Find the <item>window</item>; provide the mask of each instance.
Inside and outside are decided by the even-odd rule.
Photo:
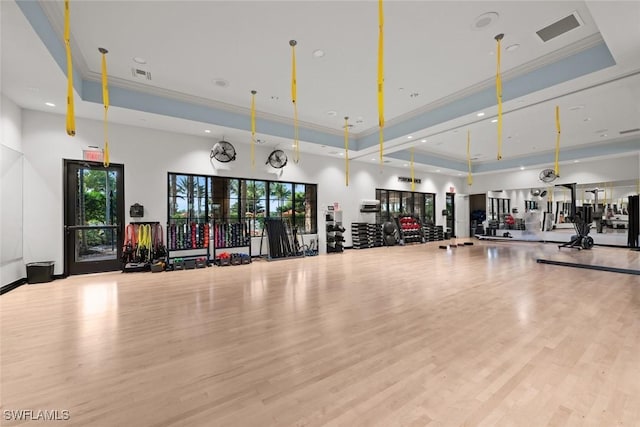
[[[263,181],[245,180],[241,190],[241,200],[244,200],[243,209],[241,213],[241,217],[245,218],[249,226],[250,234],[253,236],[260,236],[266,214],[267,199],[266,196],[266,189],[267,183]]]
[[[206,220],[205,215],[205,205],[207,198],[207,194],[206,177],[191,175],[183,175],[169,174],[169,215],[170,219],[182,219],[196,221],[201,221]]]
[[[301,233],[317,233],[317,186],[313,184],[205,176],[169,173],[169,218],[174,219],[186,218],[205,221],[205,204],[208,203],[209,220],[227,223],[244,223],[252,236],[261,236],[265,217],[281,218],[291,221],[292,226],[296,226]]]
[[[377,189],[376,192],[376,199],[380,201],[380,212],[375,216],[378,223],[386,222],[399,215],[405,214],[414,216],[420,219],[422,223],[435,223],[435,193],[424,193]]]

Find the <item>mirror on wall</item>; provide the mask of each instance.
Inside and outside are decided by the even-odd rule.
[[[529,188],[491,191],[487,193],[486,202],[487,207],[486,216],[498,229],[513,230],[521,233],[524,238],[555,241],[567,240],[575,230],[572,218],[571,190],[561,185],[544,184],[539,186]],[[588,213],[591,220],[591,234],[597,243],[625,246],[629,227],[628,204],[629,196],[638,194],[638,180],[625,180],[627,181],[583,183],[576,184],[575,205],[578,212]],[[542,236],[542,232],[550,233]]]

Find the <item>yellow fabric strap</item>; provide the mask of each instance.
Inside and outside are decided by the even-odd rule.
[[[556,127],[557,133],[556,137],[555,158],[554,173],[555,171],[556,176],[560,176],[559,167],[560,138],[561,133],[560,120],[560,113],[559,106],[556,106],[555,113]]]
[[[73,89],[73,66],[70,42],[70,13],[69,0],[65,0],[64,23],[64,41],[66,53],[67,65],[67,75],[68,79],[67,90],[67,103],[66,126],[66,131],[69,136],[75,136],[76,132],[75,125],[74,98]]]
[[[414,159],[414,147],[411,147],[410,154],[411,152],[410,163],[411,185],[411,191],[415,191],[415,178]]]
[[[344,134],[345,156],[345,185],[348,186],[349,184],[349,151],[348,153],[349,147],[349,134],[348,117],[345,117]]]
[[[255,147],[256,141],[255,137],[256,131],[256,123],[255,96],[257,92],[254,90],[251,91],[252,96],[251,101],[251,163],[252,169],[255,169]]]
[[[470,142],[470,130],[468,130],[467,139],[467,151],[468,171],[467,183],[470,187],[473,183],[472,174],[472,163],[471,159]]]
[[[379,159],[381,168],[383,164],[384,140],[384,133],[383,131],[385,123],[384,116],[384,17],[383,0],[379,0],[378,4],[379,14],[379,28],[378,51],[378,63],[377,86],[378,109],[379,113]]]
[[[292,101],[294,108],[294,162],[298,163],[300,158],[299,147],[298,115],[297,106],[297,88],[296,65],[296,60],[295,47],[297,43],[295,40],[291,40],[290,45],[292,49],[292,70],[291,89],[291,93]]]
[[[497,107],[498,111],[497,120],[498,118],[497,126],[498,144],[498,148],[497,159],[500,160],[502,159],[502,147],[503,143],[502,138],[502,85],[500,69],[501,69],[501,36],[496,36],[497,46],[497,50],[496,57],[497,61],[496,80],[496,85]]]
[[[103,166],[108,167],[110,163],[109,147],[108,138],[108,118],[109,98],[108,81],[107,76],[106,49],[101,48],[100,51],[102,55],[102,90],[104,109],[104,138],[103,161]]]

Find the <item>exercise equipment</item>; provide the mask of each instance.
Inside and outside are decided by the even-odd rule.
[[[567,247],[580,250],[581,249],[591,249],[594,245],[594,239],[589,235],[592,217],[591,218],[592,212],[590,207],[582,207],[579,213],[577,212],[576,205],[576,183],[570,184],[560,184],[555,186],[569,189],[571,198],[571,201],[568,206],[569,211],[564,219],[573,223],[576,233],[569,242],[559,245],[559,249]]]
[[[260,253],[262,253],[262,249],[263,241],[266,235],[268,243],[268,255],[267,260],[275,260],[302,256],[302,253],[296,249],[297,244],[294,238],[294,233],[292,227],[283,220],[285,219],[265,217],[261,236]]]
[[[395,224],[392,222],[386,222],[382,225],[383,237],[383,241],[385,246],[393,246],[397,244],[399,240],[399,234]]]
[[[569,242],[559,245],[559,249],[565,247],[577,249],[591,249],[594,245],[594,240],[589,234],[591,226],[591,207],[586,207],[574,214],[573,222],[576,233]]]
[[[542,259],[537,259],[536,262],[539,263],[559,266],[572,267],[576,268],[596,270],[610,272],[635,275],[640,275],[640,270],[627,269],[621,268],[604,266],[585,264],[567,262]]]

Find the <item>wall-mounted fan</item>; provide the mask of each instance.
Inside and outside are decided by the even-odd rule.
[[[539,179],[543,182],[548,183],[553,182],[558,177],[555,172],[554,169],[545,169],[541,171],[539,175]]]
[[[274,168],[279,169],[283,168],[287,163],[288,159],[284,151],[278,149],[271,152],[267,160],[266,164],[268,164]]]
[[[210,158],[215,159],[222,163],[227,163],[236,160],[236,153],[235,149],[233,145],[227,141],[222,140],[216,143],[211,149]]]

